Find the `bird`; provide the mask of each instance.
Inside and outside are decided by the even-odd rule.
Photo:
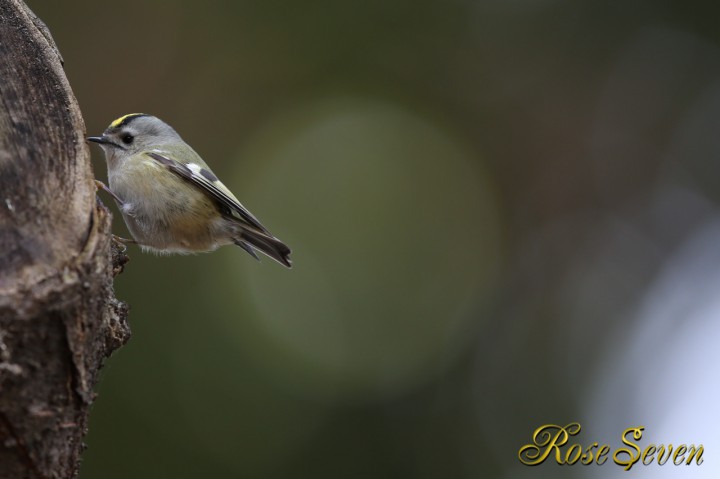
[[[107,165],[109,186],[96,180],[97,186],[108,192],[115,200],[133,239],[118,238],[122,243],[136,243],[145,251],[161,254],[187,254],[211,251],[228,244],[238,245],[259,261],[256,250],[291,269],[290,248],[269,232],[252,213],[245,208],[233,194],[217,177],[202,159],[171,126],[155,116],[143,113],[130,113],[113,120],[101,136],[91,136],[86,139],[99,145],[104,152]]]

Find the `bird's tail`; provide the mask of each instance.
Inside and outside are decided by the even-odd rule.
[[[292,267],[289,256],[291,249],[281,241],[268,233],[263,232],[247,227],[242,227],[238,233],[238,237],[233,242],[244,249],[255,258],[259,259],[254,250],[256,249],[288,268]]]

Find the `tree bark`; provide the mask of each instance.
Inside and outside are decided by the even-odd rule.
[[[112,277],[120,271],[127,258],[111,244],[109,212],[96,200],[89,151],[84,138],[85,130],[81,114],[62,67],[62,59],[46,27],[21,0],[0,0],[0,479],[43,478],[76,478],[89,409],[95,395],[93,391],[103,360],[128,340],[127,307],[113,297]]]

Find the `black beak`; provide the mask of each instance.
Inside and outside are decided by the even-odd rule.
[[[101,136],[97,137],[88,137],[87,140],[88,141],[100,144],[108,144],[111,142],[104,136]]]

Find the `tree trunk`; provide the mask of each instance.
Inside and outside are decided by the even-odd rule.
[[[83,119],[62,67],[62,60],[46,27],[21,0],[0,0],[0,479],[45,478],[71,478],[77,475],[93,390],[103,360],[129,339],[126,307],[113,297],[112,277],[119,272],[127,259],[110,244],[110,214],[96,199]]]

